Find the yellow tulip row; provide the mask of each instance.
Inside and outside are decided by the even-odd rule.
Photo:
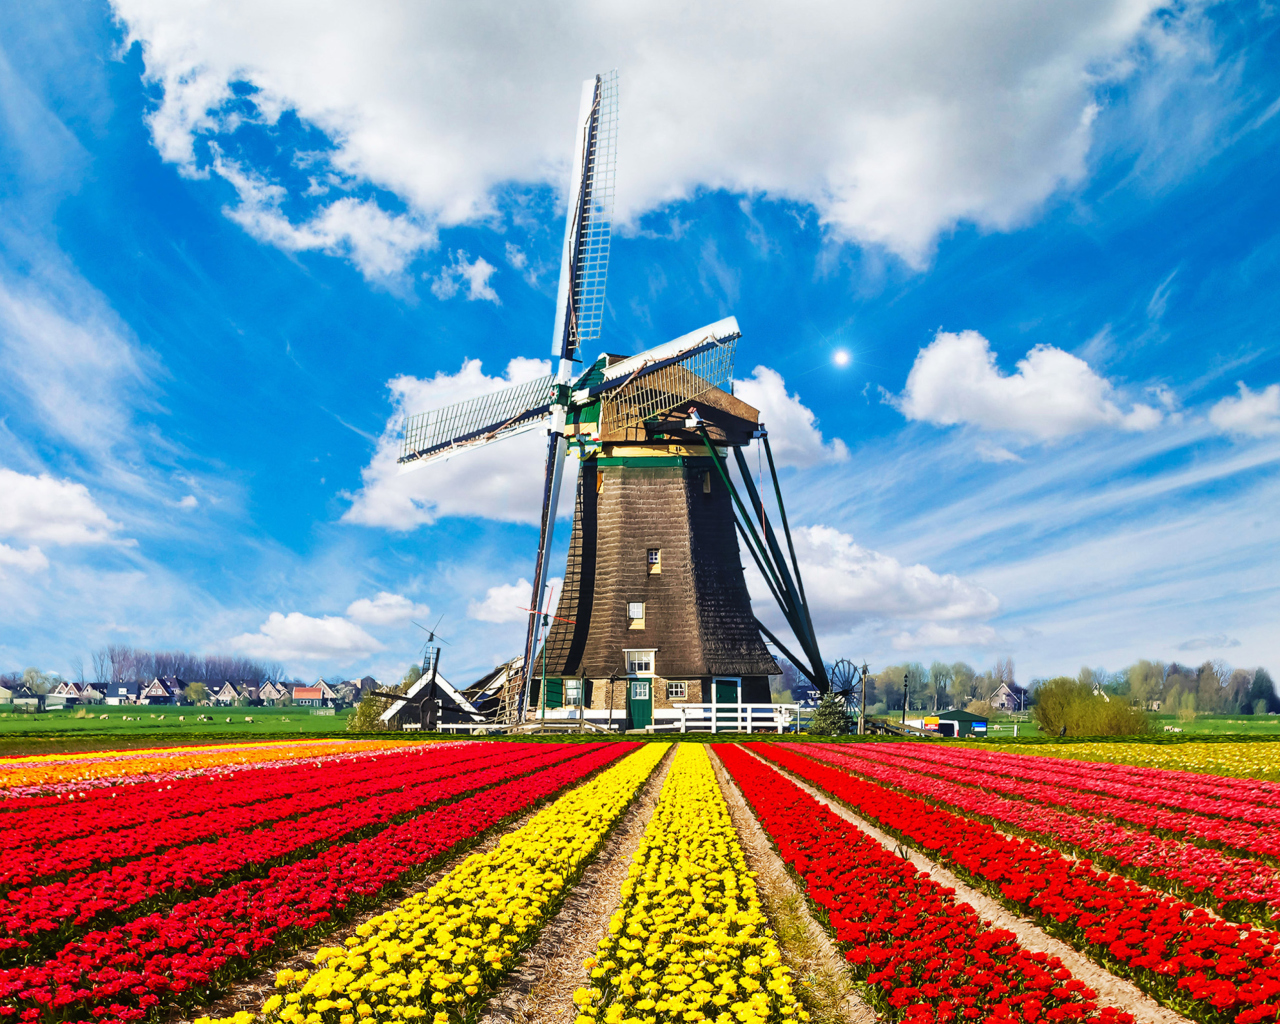
[[[317,740],[227,744],[198,747],[174,747],[31,756],[0,759],[0,790],[23,787],[46,786],[103,779],[126,778],[162,772],[170,772],[341,754],[349,754],[390,747],[385,741]]]
[[[1162,769],[1180,770],[1218,775],[1280,781],[1280,742],[1193,742],[1165,745],[1138,743],[1081,743],[1045,745],[1011,745],[990,747],[1009,753],[1029,754],[1077,760],[1124,764]]]
[[[795,995],[793,974],[781,961],[779,944],[761,908],[753,873],[749,872],[708,756],[703,746],[686,744],[679,747],[658,804],[622,890],[622,905],[610,922],[610,935],[599,944],[597,955],[584,962],[592,982],[575,993],[577,1024],[653,1024],[676,1021],[755,1022],[809,1020]]]
[[[492,852],[472,855],[425,893],[414,895],[390,911],[359,926],[343,947],[322,948],[316,954],[314,971],[282,969],[276,976],[277,993],[266,1001],[257,1020],[267,1024],[369,1024],[430,1019],[435,1024],[462,1021],[484,1001],[530,943],[665,754],[670,744],[647,744],[589,782],[561,797],[521,828],[505,836]],[[219,1020],[200,1018],[195,1024],[248,1024],[256,1018],[239,1015]]]

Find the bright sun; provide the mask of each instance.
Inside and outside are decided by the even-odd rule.
[[[842,367],[846,366],[850,363],[851,359],[850,353],[846,350],[841,349],[834,352],[833,357],[833,361],[836,366]]]

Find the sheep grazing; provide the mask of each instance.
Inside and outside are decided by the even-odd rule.
[[[109,716],[106,714],[102,714],[99,716],[100,720],[104,720],[108,719]]]
[[[229,723],[233,720],[229,716],[226,718],[226,722]]]
[[[250,716],[246,716],[244,721],[251,724],[254,723],[254,719]]]

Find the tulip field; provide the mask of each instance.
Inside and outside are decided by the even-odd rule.
[[[1248,776],[1240,751],[1227,751],[1233,770],[1214,772],[1210,756],[1181,749],[1168,768],[1151,752],[1108,745],[1106,760],[1032,756],[992,744],[926,742],[523,742],[415,739],[241,744],[0,759],[0,1022],[196,1022],[200,1024],[456,1024],[514,1018],[491,1015],[515,989],[524,963],[553,965],[524,1019],[599,1024],[863,1020],[1249,1024],[1280,1020],[1280,782]],[[836,1004],[819,991],[794,944],[799,913],[844,974],[849,1000]],[[544,937],[571,929],[585,892],[603,908],[577,954]],[[760,882],[764,858],[800,899]],[[609,888],[592,879],[611,864],[621,865]]]

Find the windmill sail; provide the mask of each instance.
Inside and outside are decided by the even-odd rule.
[[[405,424],[401,455],[397,461],[405,468],[415,468],[452,455],[462,449],[478,447],[536,427],[545,420],[550,411],[555,381],[554,374],[542,377],[439,409],[412,415]]]
[[[533,575],[531,608],[540,607],[557,512],[566,448],[565,428],[569,403],[569,386],[582,343],[598,339],[602,321],[612,216],[618,95],[616,70],[584,83],[580,113],[577,152],[565,233],[552,354],[558,358],[555,393],[552,406],[538,552]],[[535,668],[534,655],[540,639],[540,615],[530,611],[525,648],[525,682],[515,711],[522,719]]]

